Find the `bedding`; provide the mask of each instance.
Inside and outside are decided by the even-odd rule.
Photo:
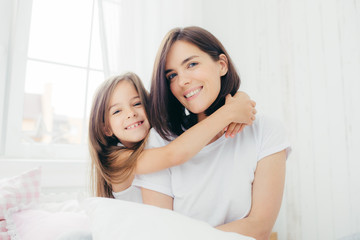
[[[20,211],[11,211],[6,215],[8,232],[12,240],[16,239],[23,240],[44,240],[57,239],[69,233],[80,231],[86,232],[90,232],[90,219],[86,213],[76,212],[52,212],[40,209],[32,208],[27,209],[23,209]]]
[[[1,214],[0,225],[0,240],[15,240],[19,239],[26,240],[30,239],[45,240],[51,239],[62,240],[77,240],[84,239],[105,240],[114,239],[139,240],[147,239],[166,240],[170,239],[175,240],[179,239],[196,240],[200,239],[245,240],[254,239],[239,234],[220,231],[204,222],[190,218],[172,211],[148,205],[115,199],[92,197],[85,197],[84,193],[80,193],[78,198],[58,202],[57,194],[52,195],[53,202],[48,198],[44,198],[40,188],[41,170],[37,168],[9,179],[0,180],[0,190],[7,190],[0,193]]]
[[[171,240],[197,239],[216,240],[220,239],[225,240],[249,240],[253,238],[234,233],[220,231],[214,228],[205,222],[199,221],[169,210],[143,204],[107,198],[88,198],[83,204],[89,215],[92,222],[92,231],[94,239],[118,239],[135,240],[142,239]]]
[[[9,240],[10,238],[10,237],[7,230],[6,226],[6,222],[5,220],[1,220],[0,223],[0,240]]]

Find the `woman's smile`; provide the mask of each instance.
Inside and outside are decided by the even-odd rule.
[[[203,88],[202,86],[200,87],[199,87],[192,89],[188,90],[184,93],[184,97],[189,101],[197,97],[200,93]]]

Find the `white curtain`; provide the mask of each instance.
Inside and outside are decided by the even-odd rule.
[[[201,12],[202,1],[197,1],[193,2],[189,0],[185,1],[167,0],[98,0],[98,8],[104,69],[106,78],[107,77],[127,71],[133,71],[138,74],[144,83],[145,87],[149,88],[154,59],[162,38],[171,28],[192,25],[201,25],[201,14],[191,14],[196,11]]]

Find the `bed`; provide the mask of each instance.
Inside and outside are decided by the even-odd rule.
[[[239,234],[220,231],[203,222],[189,218],[169,210],[142,204],[106,198],[90,197],[83,193],[79,193],[75,195],[63,194],[44,194],[41,190],[41,168],[35,168],[16,176],[0,180],[0,240],[26,240],[30,239],[45,240],[54,239],[58,240],[117,239],[133,240],[138,239],[155,239],[159,240],[180,239],[200,239],[245,240],[254,239]]]

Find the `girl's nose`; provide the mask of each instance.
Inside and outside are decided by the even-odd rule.
[[[134,109],[129,109],[127,114],[127,118],[131,118],[136,116],[136,111],[132,110]]]

